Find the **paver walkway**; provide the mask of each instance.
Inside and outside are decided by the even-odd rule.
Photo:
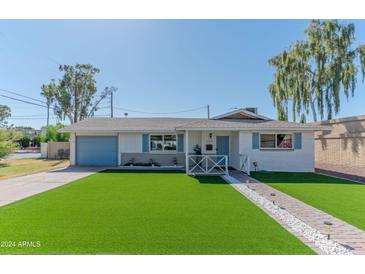
[[[43,172],[4,180],[0,180],[0,206],[1,206],[17,201],[36,194],[55,188],[92,174],[101,170],[100,168],[92,167],[69,167],[51,171]]]
[[[309,205],[273,188],[270,186],[254,179],[241,172],[231,170],[230,175],[238,180],[238,181],[249,184],[249,187],[270,200],[274,199],[271,193],[275,193],[275,203],[286,210],[291,214],[313,228],[317,229],[323,234],[328,234],[328,227],[323,222],[328,221],[332,223],[331,230],[331,239],[351,250],[355,254],[365,254],[365,232],[345,222]],[[322,253],[305,239],[299,235],[295,235],[301,240],[316,251]],[[283,226],[291,232],[288,227]]]

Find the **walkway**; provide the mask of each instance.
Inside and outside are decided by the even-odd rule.
[[[100,168],[90,167],[91,168],[83,167],[69,167],[56,170],[38,173],[4,180],[0,180],[0,206],[8,204],[25,198],[54,188],[58,187],[73,181],[87,176],[95,173],[100,170]]]
[[[232,171],[230,175],[239,181],[247,185],[256,192],[264,196],[266,199],[271,200],[275,199],[276,204],[306,224],[325,235],[328,234],[328,226],[323,223],[327,221],[332,222],[331,231],[331,240],[332,240],[351,250],[353,254],[365,254],[365,232],[349,224],[326,213],[302,202],[294,198],[252,178],[241,172],[236,171]],[[323,254],[314,243],[309,241],[302,236],[297,234],[276,218],[274,218],[288,230],[313,249],[319,254]],[[275,192],[275,196],[271,195]]]

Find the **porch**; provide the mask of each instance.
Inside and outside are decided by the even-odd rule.
[[[178,169],[183,170],[189,175],[227,175],[229,169],[242,170],[249,173],[249,160],[248,156],[240,155],[239,150],[239,131],[231,131],[185,130],[183,131],[176,131],[175,134],[160,133],[137,135],[128,135],[124,134],[120,140],[121,147],[119,159],[119,165],[124,169],[146,169],[150,170],[173,169]],[[136,142],[140,137],[141,143]]]
[[[186,130],[184,134],[185,146],[185,163],[186,173],[193,176],[200,175],[229,175],[229,169],[233,169],[242,171],[248,174],[250,173],[250,159],[248,155],[239,154],[239,131],[214,131],[202,130],[190,131]]]

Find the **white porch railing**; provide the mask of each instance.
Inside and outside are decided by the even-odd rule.
[[[187,167],[187,175],[220,175],[224,174],[228,175],[228,155],[188,155]]]
[[[248,175],[250,175],[250,157],[248,155],[244,154],[240,154],[240,170],[244,172]]]

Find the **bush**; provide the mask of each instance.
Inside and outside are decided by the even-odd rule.
[[[38,136],[33,137],[32,142],[33,146],[39,147],[41,142],[41,136],[38,135]]]
[[[65,126],[61,124],[57,124],[56,126],[51,125],[46,128],[46,134],[45,136],[41,136],[40,141],[43,142],[53,141],[64,142],[69,141],[70,135],[69,133],[60,133],[57,131]]]
[[[24,148],[29,147],[30,141],[31,141],[30,137],[26,136],[23,136],[22,138],[18,140],[20,146]]]
[[[17,139],[18,141],[20,136],[18,132],[13,129],[8,129],[0,128],[0,158],[2,158],[9,154],[18,147]]]

